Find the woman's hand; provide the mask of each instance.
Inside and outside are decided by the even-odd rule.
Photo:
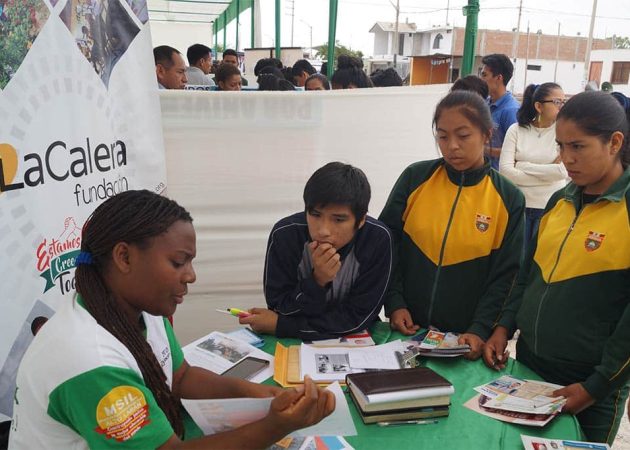
[[[465,333],[461,334],[458,340],[458,344],[462,345],[467,344],[470,346],[470,351],[464,355],[464,358],[471,360],[476,360],[481,356],[484,345],[484,341],[478,336],[472,333]]]
[[[497,326],[492,335],[485,344],[483,352],[483,358],[485,363],[488,367],[497,370],[504,369],[509,357],[509,353],[506,349],[508,332],[506,328],[501,326]]]
[[[285,390],[273,400],[267,418],[273,426],[286,430],[286,434],[298,429],[304,428],[316,424],[335,410],[335,397],[333,393],[329,391],[321,389],[312,381],[310,377],[306,376],[304,380],[304,385],[294,389],[289,389]]]
[[[573,414],[577,414],[595,403],[595,400],[580,383],[575,383],[557,390],[551,394],[555,397],[565,397],[567,400],[561,411]]]
[[[419,325],[414,324],[409,310],[405,308],[401,308],[393,312],[390,317],[390,325],[392,329],[400,332],[405,335],[413,335],[420,329]]]

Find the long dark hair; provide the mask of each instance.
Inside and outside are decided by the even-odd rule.
[[[612,95],[599,91],[585,91],[572,97],[559,112],[556,120],[569,120],[575,123],[585,134],[597,137],[604,143],[609,142],[613,133],[620,132],[624,135],[624,141],[618,155],[625,170],[630,164],[630,137],[629,132],[630,126],[628,112]]]
[[[474,91],[460,90],[455,90],[444,97],[439,103],[436,108],[433,119],[433,128],[436,129],[439,120],[444,110],[453,108],[457,110],[485,135],[490,138],[493,128],[493,123],[490,111],[488,106],[484,99]]]
[[[181,402],[173,394],[167,385],[165,375],[152,350],[137,324],[131,322],[127,316],[117,305],[108,287],[105,283],[103,274],[111,262],[112,250],[117,243],[124,242],[142,247],[148,246],[150,239],[163,233],[176,221],[193,222],[190,214],[182,207],[172,200],[146,190],[123,192],[107,200],[96,209],[85,224],[82,234],[81,251],[91,253],[93,263],[77,265],[75,274],[77,291],[82,297],[88,310],[98,323],[124,344],[134,357],[141,371],[144,381],[155,397],[158,405],[164,412],[177,435],[182,436],[184,429],[180,414]]]
[[[536,116],[537,112],[535,108],[535,103],[543,101],[548,97],[552,90],[557,89],[561,89],[561,86],[552,82],[548,82],[539,85],[531,84],[525,89],[521,106],[517,112],[517,120],[520,126],[524,127],[529,126]]]

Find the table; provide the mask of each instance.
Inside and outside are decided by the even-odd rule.
[[[448,379],[455,387],[449,418],[440,418],[438,424],[380,427],[376,424],[364,425],[349,395],[346,396],[358,435],[345,438],[356,450],[372,450],[436,449],[457,450],[479,449],[488,450],[523,450],[520,434],[560,439],[585,440],[575,416],[562,414],[543,428],[509,424],[486,417],[465,408],[463,404],[477,394],[472,388],[497,378],[500,373],[486,367],[481,359],[477,361],[469,361],[461,358],[424,358],[425,365]],[[380,344],[407,337],[390,329],[388,323],[378,322],[370,329],[374,342]],[[506,367],[500,374],[511,374],[517,377],[537,380],[542,379],[528,368],[511,358]],[[300,344],[298,339],[280,339],[266,335],[263,350],[273,355],[277,341],[286,345]],[[265,383],[274,383],[272,379]]]

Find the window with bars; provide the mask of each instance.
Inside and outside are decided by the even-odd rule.
[[[612,73],[610,82],[613,84],[628,84],[630,76],[630,61],[626,61],[622,62],[613,62]]]

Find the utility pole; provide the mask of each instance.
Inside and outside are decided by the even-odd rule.
[[[527,29],[527,37],[525,65],[524,80],[523,92],[524,92],[527,86],[528,61],[529,57],[529,52],[530,32],[530,25],[528,20]]]
[[[390,0],[390,2],[396,11],[395,30],[394,38],[392,39],[393,55],[393,64],[395,70],[397,61],[397,55],[399,47],[399,15],[400,11],[399,4],[399,0],[396,0],[396,5]]]
[[[449,18],[449,14],[450,0],[447,0],[446,15],[446,21],[445,26],[448,26],[449,24],[448,22]]]
[[[305,24],[305,25],[309,27],[310,31],[310,45],[309,56],[311,60],[313,57],[312,51],[313,49],[313,42],[312,35],[313,37],[312,31],[313,33],[313,27],[308,23],[302,19],[299,20]]]
[[[288,0],[291,4],[291,47],[295,46],[294,45],[294,29],[295,9],[295,0]]]
[[[518,46],[520,35],[520,27],[522,12],[522,6],[523,0],[520,0],[516,31],[513,37],[512,50],[512,55],[514,67],[516,67],[516,65],[518,54]],[[514,77],[512,77],[510,91],[513,91],[514,85]]]
[[[559,20],[558,25],[558,30],[556,48],[556,58],[554,72],[554,82],[557,82],[557,73],[559,58],[560,43],[560,39],[561,33],[560,35],[561,23]]]
[[[593,33],[596,15],[597,5],[597,0],[593,0],[593,5],[590,25],[586,51],[585,53],[584,72],[584,79],[585,85],[589,81],[590,57],[593,38]]]

